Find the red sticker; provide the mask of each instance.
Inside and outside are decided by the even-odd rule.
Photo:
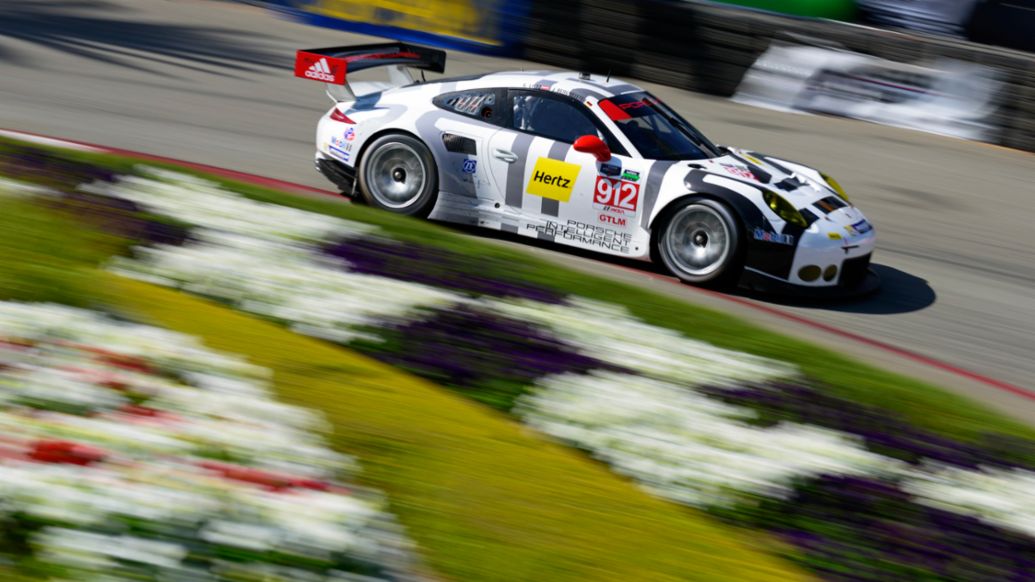
[[[327,83],[340,84],[345,84],[347,64],[343,59],[302,51],[298,51],[296,55],[295,68],[294,72],[295,76]]]
[[[618,179],[613,179],[598,175],[596,182],[594,196],[594,203],[634,212],[638,209],[639,184]]]

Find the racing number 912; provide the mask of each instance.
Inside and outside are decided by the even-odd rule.
[[[598,176],[596,182],[594,199],[596,203],[630,211],[636,211],[638,204],[639,184],[618,179],[614,179]]]

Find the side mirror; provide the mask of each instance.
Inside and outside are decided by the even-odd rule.
[[[594,135],[583,135],[575,140],[573,146],[576,151],[592,154],[599,162],[608,162],[611,158],[611,152],[608,146],[598,137]]]

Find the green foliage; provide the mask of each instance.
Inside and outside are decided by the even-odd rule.
[[[46,301],[80,305],[88,295],[95,277],[94,272],[87,268],[122,250],[124,241],[80,226],[69,218],[34,201],[11,197],[0,192],[0,300]]]

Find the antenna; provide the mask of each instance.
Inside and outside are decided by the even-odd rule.
[[[611,74],[611,70],[609,67],[607,74],[607,76],[605,82],[609,82]]]

